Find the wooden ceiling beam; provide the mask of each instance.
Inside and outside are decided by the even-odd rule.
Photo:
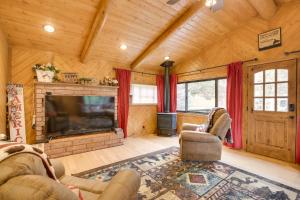
[[[98,33],[102,31],[106,21],[107,15],[107,10],[109,2],[109,0],[101,0],[96,14],[94,18],[93,22],[88,35],[81,52],[80,57],[81,62],[85,62],[88,55]]]
[[[198,12],[203,5],[200,1],[196,1],[198,2],[193,3],[183,14],[176,19],[174,23],[173,23],[161,34],[147,47],[145,48],[141,54],[137,56],[137,57],[131,64],[131,68],[133,69],[140,65],[142,61],[156,49],[174,33],[179,29],[190,19]]]
[[[275,0],[248,0],[251,5],[256,9],[259,14],[263,19],[268,20],[274,16],[277,10],[277,7],[274,1]]]

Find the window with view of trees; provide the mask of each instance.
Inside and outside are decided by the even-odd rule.
[[[217,79],[201,81],[198,81],[182,83],[177,84],[177,111],[190,112],[194,112],[207,113],[214,107],[226,107],[226,94],[227,80],[223,78],[224,79]]]

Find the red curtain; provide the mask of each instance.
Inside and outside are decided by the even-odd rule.
[[[177,76],[176,74],[171,74],[170,77],[170,112],[176,112],[177,104]]]
[[[229,65],[227,69],[227,110],[232,120],[232,122],[231,126],[232,130],[233,144],[226,144],[226,145],[235,149],[241,149],[242,147],[242,120],[243,98],[243,81],[242,62],[237,62]]]
[[[298,128],[297,139],[296,143],[297,141],[296,146],[296,163],[299,163],[300,165],[300,117],[298,117]]]
[[[156,76],[157,92],[157,111],[160,112],[164,112],[164,79],[163,75],[158,75]]]
[[[131,76],[131,71],[122,69],[116,69],[116,77],[118,81],[119,85],[118,92],[118,119],[119,127],[123,129],[124,133],[124,138],[128,137],[127,136],[127,125],[128,121],[129,105],[130,86]]]

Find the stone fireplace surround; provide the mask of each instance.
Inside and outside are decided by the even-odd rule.
[[[123,144],[123,134],[112,132],[105,132],[80,135],[64,137],[64,138],[53,139],[48,142],[46,138],[45,121],[45,98],[46,94],[65,96],[115,96],[115,111],[117,111],[117,91],[118,87],[108,86],[94,86],[74,84],[64,83],[40,83],[35,83],[35,117],[36,143],[43,143],[45,153],[51,158],[60,157],[75,154],[116,146]],[[117,118],[117,112],[115,112],[115,121]]]

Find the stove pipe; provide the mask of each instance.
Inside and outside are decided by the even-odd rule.
[[[166,61],[159,66],[161,66],[165,68],[164,87],[164,112],[168,113],[169,111],[170,113],[170,83],[169,79],[170,69],[173,65],[174,63],[174,61],[168,60]]]

